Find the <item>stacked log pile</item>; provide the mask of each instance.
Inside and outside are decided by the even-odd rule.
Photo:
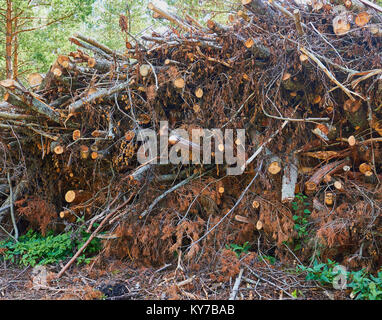
[[[219,242],[253,240],[262,233],[288,255],[285,245],[292,246],[297,237],[292,217],[295,213],[290,204],[298,193],[304,193],[311,199],[312,231],[327,249],[327,255],[333,257],[340,253],[350,261],[369,267],[382,263],[377,253],[381,239],[382,117],[382,8],[366,0],[314,2],[305,6],[289,1],[243,0],[238,10],[230,14],[226,26],[211,19],[204,26],[189,15],[182,17],[149,5],[155,17],[170,21],[168,31],[130,39],[124,52],[117,52],[84,35],[76,34],[69,39],[79,50],[58,57],[47,74],[31,74],[26,84],[18,80],[2,80],[0,84],[6,91],[4,101],[0,103],[2,166],[0,181],[2,203],[0,221],[9,232],[18,227],[5,217],[11,217],[10,209],[22,198],[24,207],[32,199],[53,204],[57,212],[57,222],[74,223],[77,217],[85,216],[89,232],[97,220],[113,234],[112,251],[151,263],[161,263],[179,249],[194,257],[198,251],[206,255],[214,248],[201,248],[213,243],[212,234],[223,233]],[[246,129],[246,168],[242,176],[224,177],[226,164],[208,166],[192,165],[142,165],[137,162],[137,131],[143,128],[158,129],[162,120],[168,121],[170,129],[182,128],[189,131],[195,128]],[[300,253],[307,256],[317,249],[309,243]],[[17,221],[24,219],[15,211]],[[124,32],[122,15],[120,28]]]

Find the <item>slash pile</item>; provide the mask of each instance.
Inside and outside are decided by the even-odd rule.
[[[183,18],[150,5],[155,17],[168,20],[170,24],[166,33],[146,35],[127,43],[125,52],[116,52],[88,37],[77,34],[69,39],[79,50],[58,57],[47,74],[30,74],[27,84],[17,80],[3,80],[0,84],[7,92],[0,106],[1,162],[0,182],[2,203],[0,222],[9,232],[31,225],[44,231],[55,227],[59,232],[65,225],[78,223],[77,217],[84,217],[89,231],[108,230],[104,254],[114,254],[147,264],[161,265],[174,258],[174,253],[184,253],[184,259],[196,269],[201,261],[221,263],[223,273],[238,273],[226,256],[215,255],[227,244],[250,242],[252,251],[260,250],[281,259],[307,259],[319,255],[331,258],[351,267],[366,267],[373,270],[381,265],[382,150],[382,8],[365,0],[320,2],[305,7],[288,0],[282,4],[276,1],[243,0],[237,11],[230,14],[226,26],[210,19],[205,26],[186,14]],[[182,128],[189,132],[195,128],[246,129],[246,169],[241,176],[225,176],[227,164],[211,165],[138,164],[137,155],[140,145],[136,136],[140,129],[149,128],[159,132],[159,122],[167,120],[171,129]],[[121,15],[120,32],[126,32]]]

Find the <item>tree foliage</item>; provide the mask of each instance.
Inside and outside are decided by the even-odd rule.
[[[19,75],[22,76],[32,72],[46,72],[58,54],[74,49],[68,40],[69,36],[76,32],[80,32],[92,37],[114,49],[122,49],[127,36],[119,29],[119,20],[121,13],[127,17],[129,30],[129,40],[133,41],[132,37],[148,30],[160,30],[162,25],[167,23],[160,20],[153,19],[147,9],[147,4],[151,1],[160,5],[168,4],[177,8],[180,15],[187,10],[196,18],[203,21],[204,17],[208,18],[212,16],[224,20],[227,14],[235,4],[218,0],[182,0],[178,1],[172,0],[86,0],[12,0],[14,16],[20,15],[17,36],[18,45]],[[5,53],[5,36],[6,30],[5,9],[7,5],[7,0],[0,0],[0,18],[0,52]],[[0,78],[5,78],[5,55],[0,53]]]
[[[0,51],[5,52],[5,43],[7,20],[6,10],[11,4],[12,44],[12,54],[18,56],[18,62],[15,68],[19,67],[21,73],[32,71],[39,69],[46,69],[55,54],[58,47],[62,47],[66,40],[67,32],[76,27],[81,23],[85,21],[86,17],[92,12],[92,6],[95,0],[52,0],[48,1],[36,0],[11,0],[13,1],[0,0],[0,24],[1,28],[0,45]],[[5,56],[0,55],[0,75],[3,79],[5,75]]]

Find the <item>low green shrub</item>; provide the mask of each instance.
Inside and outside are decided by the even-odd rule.
[[[226,245],[226,249],[230,250],[234,252],[238,258],[240,257],[242,253],[247,254],[250,248],[248,241],[242,245],[234,244]]]
[[[352,289],[350,296],[357,300],[382,300],[382,270],[378,272],[376,276],[369,274],[363,269],[363,270],[346,272],[347,287]],[[301,265],[297,266],[297,272],[307,272],[306,280],[314,280],[318,281],[323,285],[332,285],[335,277],[339,275],[341,271],[334,271],[334,267],[339,266],[339,264],[329,259],[327,263],[319,263],[316,259],[314,262],[313,267],[306,267]]]
[[[26,266],[44,265],[49,264],[54,264],[72,257],[75,253],[88,239],[90,234],[85,232],[82,228],[78,232],[71,231],[54,236],[53,232],[48,232],[45,237],[38,233],[30,230],[24,235],[20,237],[18,242],[12,240],[0,241],[0,257],[2,254],[3,260],[8,260],[14,263]],[[89,263],[91,258],[89,256],[98,252],[101,248],[101,243],[99,239],[95,238],[90,243],[81,255],[77,258],[77,263]]]

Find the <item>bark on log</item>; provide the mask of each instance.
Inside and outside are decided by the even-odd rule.
[[[107,60],[112,60],[112,57],[101,49],[97,47],[85,42],[78,39],[74,37],[70,37],[69,40],[71,42],[78,46],[94,52],[100,56]]]
[[[32,120],[36,118],[30,115],[20,114],[19,114],[4,112],[0,112],[0,117],[1,119],[14,120]]]
[[[28,110],[32,110],[46,117],[52,121],[61,124],[62,120],[59,113],[54,110],[48,105],[39,99],[37,95],[31,92],[25,93],[20,93],[16,94],[12,92],[8,92],[9,94],[7,102],[11,104],[22,108]]]
[[[249,11],[263,15],[265,15],[268,11],[269,10],[266,4],[261,0],[242,0],[242,3]]]
[[[81,190],[70,190],[66,192],[65,197],[65,201],[72,204],[77,204],[82,203],[88,200],[92,197],[92,193],[87,191]]]
[[[230,30],[231,32],[231,28],[229,27],[224,26],[212,20],[208,20],[207,23],[207,27],[212,31],[219,35],[221,35],[229,32]]]
[[[83,212],[85,215],[85,217],[89,217],[91,210],[89,206],[90,205],[77,205],[75,206],[70,207],[70,209],[64,210],[59,213],[59,217],[62,219],[68,220],[71,222],[75,222],[77,218],[76,215],[79,216],[81,216]]]
[[[250,38],[244,41],[244,43],[245,47],[249,50],[251,51],[255,58],[257,58],[265,60],[269,58],[270,56],[270,50],[266,47],[258,40],[254,38]]]
[[[0,184],[0,193],[8,193],[9,191],[9,185],[7,184]]]
[[[351,124],[355,127],[359,127],[361,129],[365,128],[368,125],[366,108],[364,106],[361,100],[352,101],[351,99],[347,99],[344,104],[343,107],[345,111],[346,117]]]
[[[93,58],[90,57],[87,62],[88,66],[97,70],[102,73],[106,73],[112,70],[113,64],[109,61],[103,59],[99,59]]]
[[[285,164],[284,173],[282,180],[281,200],[283,203],[292,201],[295,197],[295,187],[297,182],[298,172],[298,158],[293,155],[292,155],[289,162]]]
[[[69,108],[69,113],[73,114],[80,111],[85,105],[92,102],[96,99],[102,98],[102,97],[106,96],[110,96],[123,90],[127,88],[128,88],[129,85],[131,81],[130,79],[129,81],[121,83],[111,88],[108,88],[102,89],[96,92],[85,98],[78,100],[70,105]]]
[[[147,164],[142,166],[136,170],[131,174],[128,176],[130,180],[137,181],[142,181],[145,176],[145,173],[151,169],[152,167],[152,165],[151,164]]]
[[[299,35],[300,36],[304,35],[304,32],[302,28],[301,22],[301,18],[299,9],[295,9],[293,12],[293,14],[297,31]]]
[[[148,5],[148,9],[149,9],[158,14],[162,17],[175,24],[184,30],[191,33],[196,30],[194,27],[190,26],[186,23],[182,21],[183,20],[173,14],[171,14],[155,6],[154,4],[150,3]]]
[[[249,224],[253,224],[255,227],[258,221],[253,219],[248,218],[240,215],[235,215],[235,220],[241,222]]]
[[[77,33],[73,35],[75,36],[74,37],[79,39],[101,50],[110,57],[115,56],[120,59],[122,60],[126,60],[126,57],[122,54],[118,52],[114,51],[103,44],[100,43],[94,39]]]
[[[329,174],[332,174],[338,170],[341,170],[343,166],[344,165],[348,162],[345,158],[344,160],[341,160],[330,163],[322,167],[312,175],[312,177],[305,183],[305,187],[308,192],[314,192],[324,177]]]
[[[267,156],[266,166],[269,173],[273,175],[277,174],[281,171],[282,167],[282,162],[280,158],[276,155],[271,152],[268,148],[264,148],[264,151]],[[261,135],[260,133],[254,130],[250,130],[250,135],[252,142],[255,146],[257,149],[259,146],[259,139]]]

